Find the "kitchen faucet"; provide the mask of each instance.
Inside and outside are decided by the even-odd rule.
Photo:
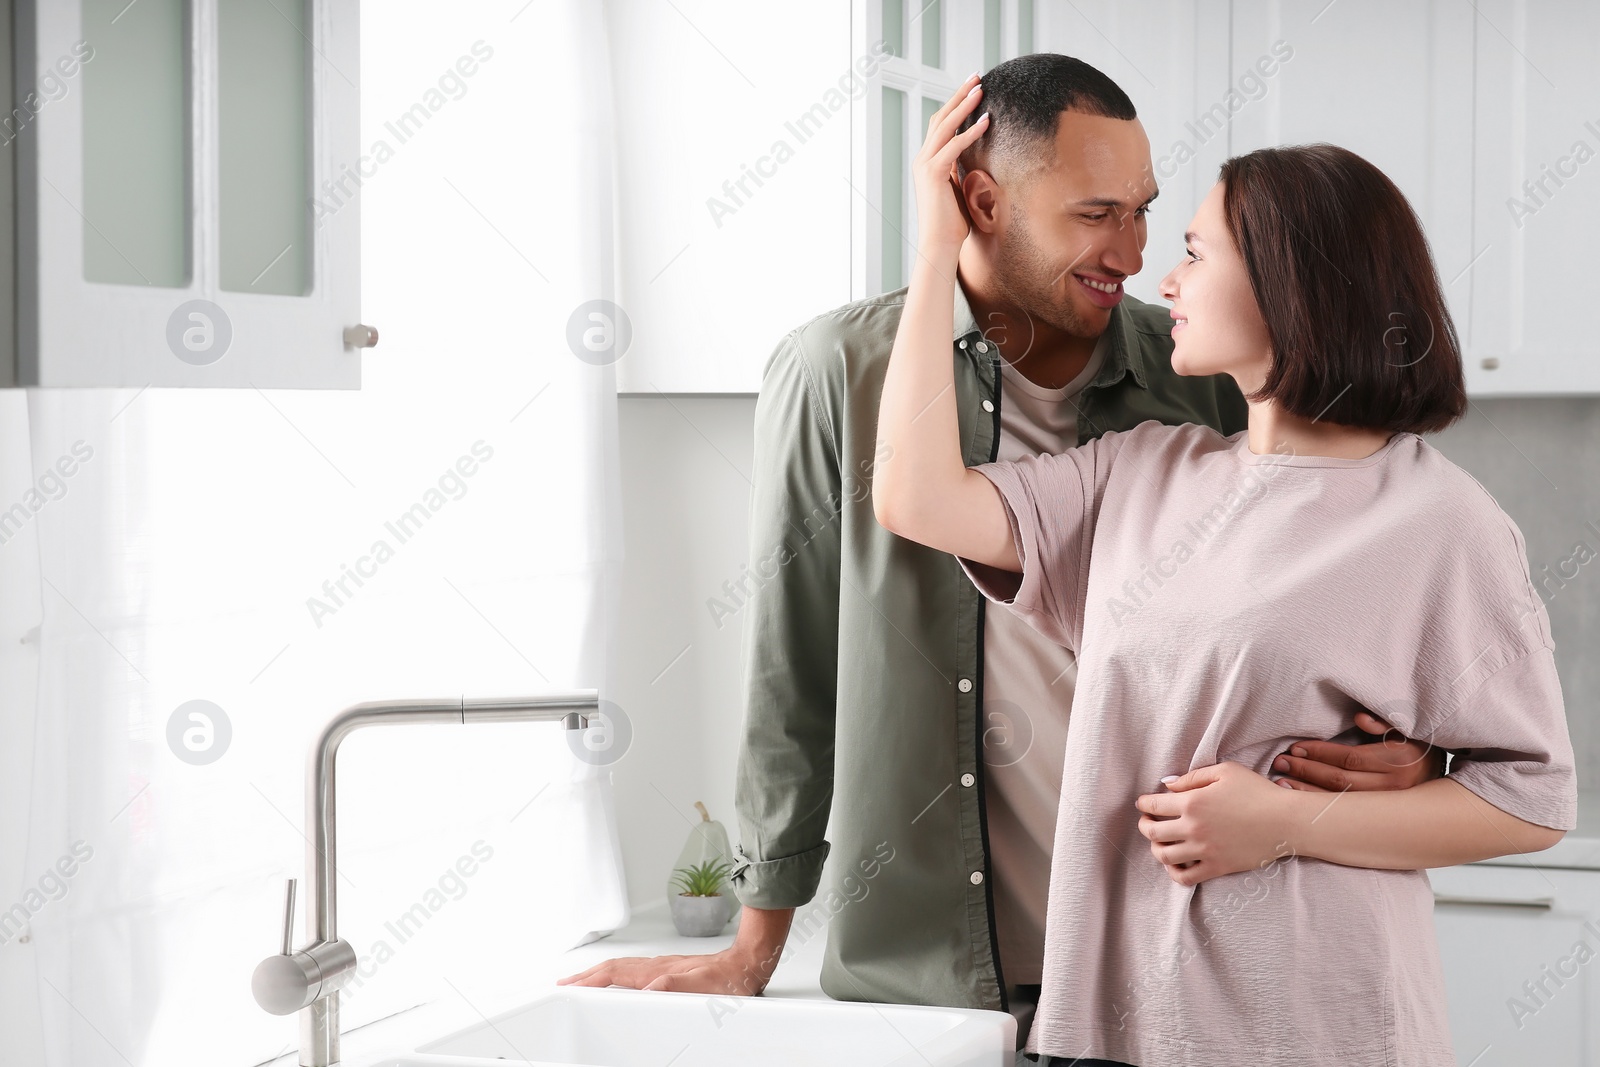
[[[311,887],[306,908],[307,945],[297,952],[292,950],[295,880],[288,881],[281,952],[262,961],[252,977],[252,990],[259,1005],[271,1014],[286,1015],[301,1011],[301,1067],[329,1067],[340,1060],[339,990],[357,964],[354,948],[336,935],[335,760],[340,743],[352,730],[377,725],[559,721],[569,730],[583,729],[599,712],[596,690],[579,690],[534,697],[369,702],[350,706],[327,721],[311,748],[306,773],[306,808],[307,869]]]

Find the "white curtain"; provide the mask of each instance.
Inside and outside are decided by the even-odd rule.
[[[363,318],[381,331],[358,393],[64,389],[0,394],[0,509],[24,504],[0,522],[0,1024],[0,1064],[72,1067],[254,1064],[293,1050],[297,1020],[265,1015],[249,995],[251,969],[278,946],[283,879],[303,876],[303,778],[306,747],[325,718],[357,700],[598,688],[604,698],[620,551],[614,372],[602,359],[579,359],[567,341],[573,309],[614,293],[611,110],[602,10],[592,3],[386,3],[363,8],[363,143],[392,149],[362,187]],[[364,959],[358,986],[345,995],[346,1029],[441,996],[475,997],[517,986],[521,963],[627,921],[608,770],[621,748],[574,747],[555,724],[371,729],[346,741],[339,773],[340,932]],[[402,144],[384,126],[421,101],[431,117]]]

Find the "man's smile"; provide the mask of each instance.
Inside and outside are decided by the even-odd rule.
[[[1089,298],[1096,306],[1106,309],[1113,308],[1121,301],[1123,294],[1121,279],[1075,272],[1073,275]]]

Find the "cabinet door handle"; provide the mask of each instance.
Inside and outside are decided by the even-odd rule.
[[[1554,899],[1550,897],[1522,898],[1506,897],[1485,897],[1451,894],[1443,894],[1434,892],[1434,905],[1450,905],[1504,907],[1550,911],[1554,906]]]
[[[357,348],[372,348],[378,343],[378,330],[373,326],[362,324],[346,327],[343,331],[342,337],[345,345]]]

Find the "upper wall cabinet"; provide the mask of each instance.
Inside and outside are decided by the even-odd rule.
[[[11,45],[13,108],[5,130],[7,177],[14,180],[8,221],[16,329],[1,367],[12,385],[359,388],[361,349],[376,338],[359,320],[359,33],[355,0],[17,0]]]
[[[1481,256],[1471,270],[1472,310],[1468,332],[1468,387],[1480,394],[1600,393],[1600,334],[1589,324],[1587,311],[1594,250],[1600,242],[1600,50],[1600,6],[1589,0],[1477,0],[1474,42],[1476,121],[1473,167],[1467,173],[1474,186],[1474,256]]]
[[[851,217],[872,210],[851,181],[852,103],[862,97],[882,58],[865,42],[852,40],[851,0],[813,0],[803,5],[752,4],[744,0],[622,0],[609,9],[616,108],[619,198],[619,303],[631,329],[631,343],[616,365],[619,390],[628,393],[757,392],[766,360],[787,331],[851,298]]]
[[[633,327],[633,347],[617,366],[624,391],[755,392],[766,357],[783,332],[849,300],[892,291],[906,284],[916,247],[916,212],[909,167],[926,134],[927,118],[970,72],[1034,50],[1073,54],[1104,70],[1130,94],[1146,130],[1160,196],[1150,216],[1143,269],[1127,286],[1133,296],[1156,302],[1159,281],[1182,254],[1182,233],[1227,157],[1270,145],[1331,141],[1364,155],[1394,179],[1423,219],[1462,345],[1472,394],[1600,393],[1600,336],[1569,310],[1589,265],[1579,258],[1600,241],[1600,112],[1600,5],[1588,0],[1334,0],[1084,0],[1046,5],[1024,0],[827,0],[804,11],[709,0],[662,5],[623,0],[613,22],[622,169],[624,303]]]
[[[1252,70],[1258,57],[1276,58],[1275,71],[1252,86],[1233,112],[1228,152],[1234,156],[1267,146],[1327,142],[1352,150],[1378,167],[1395,182],[1420,216],[1429,239],[1453,320],[1464,337],[1470,319],[1475,248],[1472,241],[1473,7],[1453,0],[1420,0],[1402,5],[1378,0],[1342,0],[1330,5],[1282,0],[1232,0],[1233,54],[1236,65]]]

